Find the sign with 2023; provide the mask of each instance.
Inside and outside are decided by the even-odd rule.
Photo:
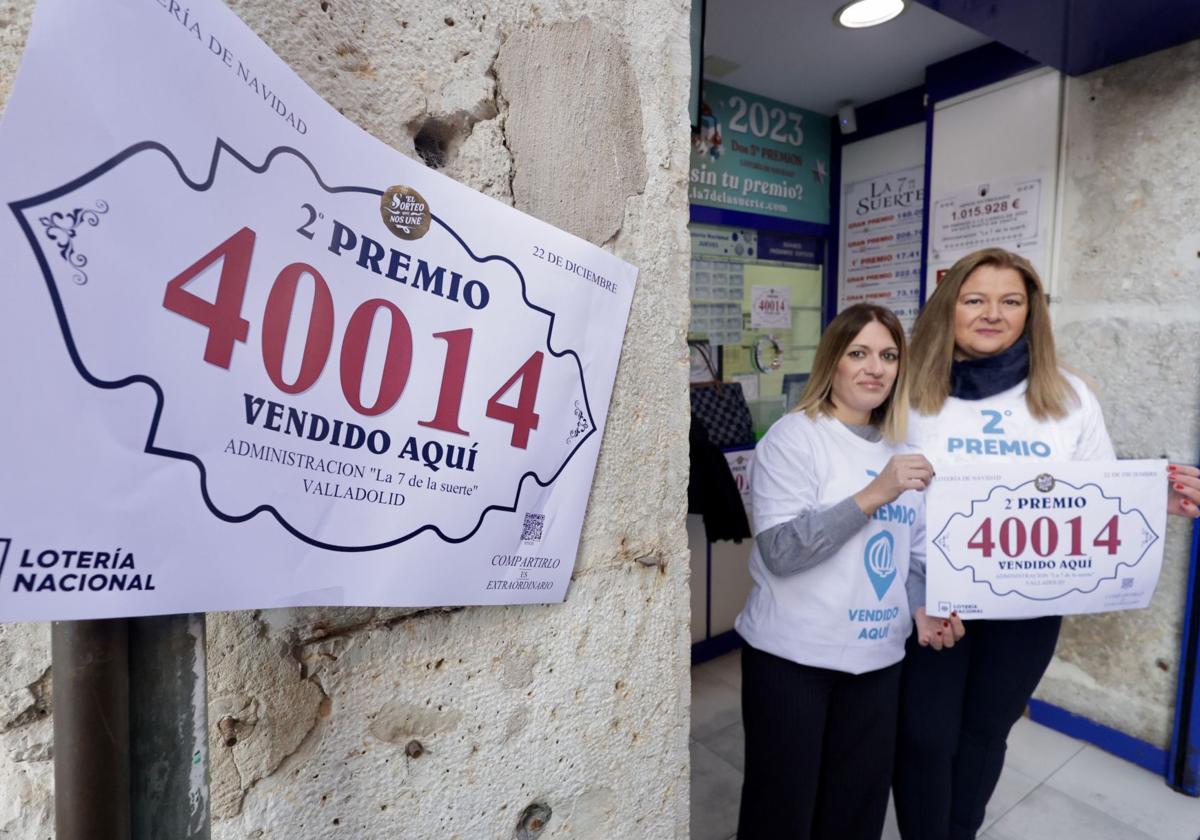
[[[689,195],[691,204],[820,223],[829,222],[830,156],[830,118],[798,107],[706,80],[704,86],[698,126],[693,127]]]
[[[559,601],[571,575],[637,271],[611,254],[441,176],[364,133],[315,94],[228,9],[214,0],[179,5],[136,0],[98,4],[42,0],[0,131],[0,198],[8,210],[0,220],[0,385],[5,407],[0,424],[0,620],[74,618],[295,605],[425,605]]]
[[[955,610],[962,618],[1014,618],[1134,609],[1148,606],[1161,568],[1166,512],[1166,461],[1051,462],[940,467],[927,494],[927,611],[944,616]]]

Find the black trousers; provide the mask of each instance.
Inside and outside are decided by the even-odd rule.
[[[973,840],[982,824],[988,800],[993,793],[1003,767],[1008,733],[1021,715],[1052,658],[1061,625],[1060,616],[1012,621],[973,620],[967,623],[967,635],[950,650],[936,651],[916,645],[914,633],[908,640],[901,681],[899,727],[893,790],[899,828],[903,840]]]
[[[894,752],[900,664],[859,675],[800,665],[744,645],[742,651],[742,710],[745,733],[745,768],[737,840],[879,840],[885,819]]]

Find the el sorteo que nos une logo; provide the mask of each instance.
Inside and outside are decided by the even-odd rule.
[[[431,223],[431,214],[428,203],[416,190],[401,184],[389,188],[382,194],[380,208],[382,218],[385,225],[393,234],[402,239],[411,241],[421,238],[427,233]]]

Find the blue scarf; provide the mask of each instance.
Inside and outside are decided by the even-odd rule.
[[[951,366],[950,383],[950,396],[966,400],[980,400],[1010,389],[1027,378],[1029,371],[1029,350],[1026,338],[1022,336],[1012,346],[997,354],[977,359],[954,361]]]

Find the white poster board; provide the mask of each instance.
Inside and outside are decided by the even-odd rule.
[[[933,203],[930,215],[930,243],[929,264],[937,282],[959,258],[983,248],[998,247],[1019,254],[1035,264],[1043,263],[1042,254],[1041,194],[1044,178],[1038,174],[1025,177],[982,182],[965,186],[953,191]]]
[[[78,3],[42,0],[0,129],[0,197],[10,211],[0,215],[0,388],[7,409],[0,415],[0,620],[98,617],[302,605],[438,605],[560,601],[571,575],[637,271],[599,248],[479,194],[405,157],[340,116],[220,2],[196,0],[184,11],[146,2]]]
[[[972,235],[981,246],[987,240],[1030,257],[1050,294],[1054,294],[1055,280],[1050,270],[1055,238],[1054,216],[1058,193],[1058,161],[1061,149],[1061,99],[1064,76],[1051,68],[1040,68],[936,104],[933,119],[929,201],[930,211],[930,251],[927,261],[925,289],[926,300],[936,290],[938,280],[957,258],[972,250],[965,238],[953,249],[948,226],[959,220],[968,223],[986,217],[1030,211],[1019,219],[1010,218],[1008,225],[1036,218],[1036,236],[1026,228],[1016,237],[995,237],[997,225],[987,218]],[[1012,190],[1010,198],[1016,198],[1015,186],[1038,180],[1036,212],[1031,201],[1022,197],[1015,212],[993,199]],[[977,200],[984,203],[970,208],[971,218],[954,219],[957,205]],[[934,218],[939,207],[948,210],[940,229]],[[935,256],[934,249],[940,235],[941,251]]]
[[[724,450],[723,453],[726,459],[742,499],[748,520],[752,521],[753,512],[751,486],[752,473],[755,451],[753,447],[743,449],[731,450]]]
[[[792,324],[791,287],[779,287],[764,285],[753,285],[751,289],[751,307],[750,324],[752,329],[769,329],[773,328],[790,329]]]
[[[1084,461],[942,466],[927,492],[927,612],[944,617],[953,611],[963,618],[1016,618],[1145,608],[1151,600],[1161,568],[1167,499],[1166,460],[1132,460],[1124,461]]]
[[[883,174],[845,185],[843,193],[843,228],[840,234],[842,246],[842,279],[839,285],[838,311],[856,303],[872,303],[886,307],[898,316],[906,332],[910,332],[919,309],[922,216],[924,205],[924,166],[917,166]]]

